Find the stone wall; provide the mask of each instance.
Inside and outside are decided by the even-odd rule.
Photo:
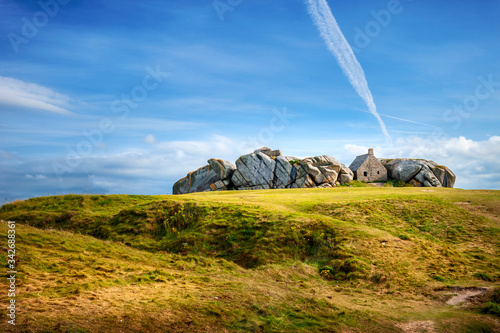
[[[355,178],[360,181],[387,181],[387,170],[381,162],[373,155],[369,155],[366,159],[364,163],[354,172]]]

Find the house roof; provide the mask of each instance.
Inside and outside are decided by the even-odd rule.
[[[355,171],[363,164],[370,155],[371,154],[363,154],[365,155],[360,155],[356,157],[354,161],[350,164],[349,169],[354,172]]]

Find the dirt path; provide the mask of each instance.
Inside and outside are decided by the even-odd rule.
[[[375,182],[373,183],[366,183],[365,185],[368,187],[384,187],[385,183],[379,182]]]
[[[400,328],[406,333],[437,333],[434,326],[434,322],[432,321],[415,321],[411,322],[405,323],[395,325]]]
[[[485,288],[472,288],[470,289],[465,289],[458,291],[456,295],[450,298],[446,303],[446,304],[455,306],[461,303],[464,303],[468,298],[479,295],[484,293],[489,289]]]
[[[480,295],[486,292],[489,288],[469,287],[454,287],[438,290],[441,291],[447,291],[449,292],[443,295],[453,295],[445,304],[455,306],[466,302],[469,298]],[[435,322],[428,320],[430,321],[412,321],[405,323],[397,324],[396,326],[402,329],[406,333],[437,333],[435,326]]]

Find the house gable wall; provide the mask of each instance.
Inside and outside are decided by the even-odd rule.
[[[379,160],[375,156],[371,155],[366,158],[366,159],[358,169],[354,172],[356,180],[363,181],[387,181],[387,170]]]

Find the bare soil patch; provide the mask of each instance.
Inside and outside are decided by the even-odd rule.
[[[413,322],[409,322],[396,325],[396,326],[400,328],[406,333],[437,333],[434,326],[434,322],[432,321],[411,321]]]
[[[448,287],[441,289],[436,290],[438,291],[444,291],[444,296],[451,296],[446,302],[447,305],[455,306],[466,302],[473,297],[481,295],[485,293],[489,290],[488,288],[474,287]]]

